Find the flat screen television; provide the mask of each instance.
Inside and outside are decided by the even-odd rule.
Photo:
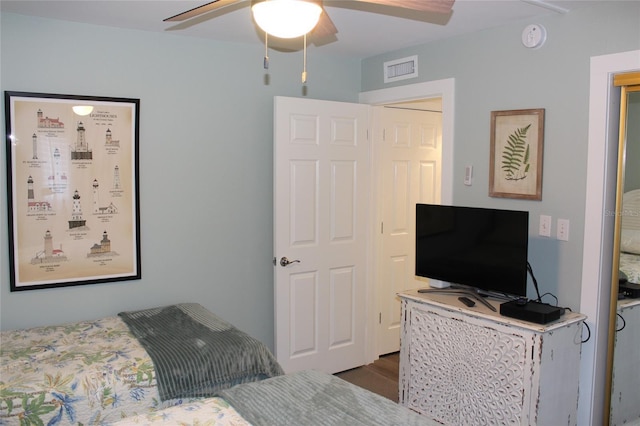
[[[416,253],[415,272],[417,276],[424,277],[446,283],[472,287],[475,291],[501,295],[508,297],[526,297],[527,292],[528,254],[528,223],[529,215],[527,211],[504,210],[484,208],[422,204],[416,204]]]

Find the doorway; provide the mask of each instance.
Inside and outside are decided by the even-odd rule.
[[[445,79],[360,93],[360,103],[378,106],[436,98],[441,99],[442,112],[441,117],[442,131],[441,144],[440,203],[447,204],[452,204],[453,162],[453,149],[454,95],[455,79]],[[380,305],[387,302],[386,297],[381,290],[380,282],[376,281],[373,286],[368,286],[366,294],[367,300],[367,329],[371,331],[367,340],[367,362],[372,362],[378,358],[381,338],[373,331],[379,329],[380,319]],[[379,223],[377,215],[377,207],[380,203],[379,195],[381,190],[379,183],[375,182],[372,186],[370,203],[371,223]],[[369,257],[373,261],[369,269],[373,271],[378,270],[373,253],[378,253],[382,243],[378,227],[373,225],[371,238],[373,250]],[[378,153],[374,152],[374,165]],[[373,175],[378,173],[374,170]]]
[[[611,217],[603,217],[602,212],[613,208],[615,200],[615,173],[617,169],[617,151],[619,96],[612,89],[612,74],[640,69],[640,50],[591,57],[591,79],[590,88],[588,157],[587,170],[584,243],[580,312],[588,316],[587,323],[592,331],[592,338],[582,346],[580,388],[578,412],[578,424],[591,425],[602,424],[605,415],[604,410],[607,355],[610,299],[610,285],[612,267],[611,256],[613,248],[613,221]]]
[[[380,249],[375,253],[373,279],[381,302],[378,308],[378,323],[375,333],[377,337],[377,355],[383,355],[400,351],[401,307],[399,293],[425,286],[426,281],[415,277],[415,206],[419,203],[440,204],[442,129],[441,98],[433,98],[373,107],[372,138],[371,142],[379,160],[373,166],[379,190],[375,194],[379,198],[377,220],[372,226],[380,231],[374,245]]]
[[[294,256],[293,248],[285,241],[286,249],[279,249],[277,236],[275,240],[274,254],[280,261],[276,268],[275,284],[276,298],[276,356],[283,361],[283,367],[292,371],[303,367],[307,359],[312,366],[320,348],[338,347],[361,347],[362,362],[349,366],[326,365],[327,372],[340,371],[354,366],[367,364],[378,358],[378,339],[375,332],[378,324],[378,315],[381,298],[379,287],[373,283],[373,279],[367,280],[367,284],[361,286],[362,291],[342,292],[343,296],[351,293],[352,297],[340,297],[334,292],[334,300],[345,309],[339,309],[342,317],[349,316],[351,320],[333,322],[333,324],[342,324],[340,335],[343,339],[334,340],[334,345],[323,344],[332,340],[322,339],[323,345],[318,346],[320,335],[324,336],[327,332],[326,321],[316,320],[313,307],[332,307],[326,303],[319,305],[320,300],[313,289],[317,287],[318,282],[326,283],[327,279],[318,281],[312,274],[306,274],[299,268],[310,263],[296,254],[291,262],[283,256]],[[452,191],[454,80],[449,79],[363,93],[360,97],[360,104],[353,104],[352,107],[378,106],[392,103],[409,102],[421,99],[438,98],[442,100],[442,132],[441,145],[440,202],[450,204]],[[298,118],[293,121],[285,119],[287,131],[279,132],[285,135],[284,140],[294,139],[299,145],[316,139],[318,135],[314,129],[325,121],[310,118],[316,114],[310,111],[304,114],[293,114]],[[351,186],[333,185],[342,188],[341,193],[368,195],[364,201],[367,216],[357,223],[376,224],[376,214],[381,198],[377,196],[380,190],[375,181],[358,191],[345,191]],[[368,226],[365,232],[366,238],[369,242],[362,251],[364,261],[360,262],[361,267],[357,269],[368,275],[377,269],[375,257],[378,234],[374,226]],[[285,275],[279,278],[278,273],[286,269],[290,273],[296,273],[296,288],[301,290],[295,298],[294,312],[305,317],[307,321],[291,320],[291,299],[286,298],[291,294],[291,289],[279,289],[278,283],[291,283],[291,279]],[[316,166],[311,167],[312,162],[296,163],[295,170],[304,165],[308,165],[305,182],[312,183],[318,176],[314,171]],[[337,126],[341,129],[359,129],[365,133],[357,138],[364,141],[366,136],[366,127],[356,125],[346,126],[347,122],[354,122],[343,118]],[[274,181],[275,192],[274,203],[278,206],[278,188],[291,188],[285,181],[282,185]],[[333,132],[333,136],[340,136],[337,145],[345,145],[342,135],[354,132]],[[357,285],[349,287],[350,279],[340,281],[347,284],[340,288],[356,290]],[[300,200],[307,199],[311,192],[299,190]],[[374,171],[366,175],[370,178],[356,180],[366,184],[371,177],[377,175]],[[316,227],[308,226],[308,235],[316,235]],[[299,203],[303,211],[308,211],[309,202]],[[291,341],[292,335],[296,340],[295,350],[292,350]],[[368,166],[363,163],[357,170],[369,170]],[[274,215],[274,224],[279,223],[277,211]],[[329,102],[307,100],[308,104]],[[282,111],[278,108],[274,108],[276,118]],[[375,158],[370,159],[366,163],[375,165]],[[358,306],[362,306],[364,312],[357,314]],[[278,163],[274,158],[274,168],[279,171]],[[276,142],[280,139],[277,130],[274,137]],[[353,330],[362,330],[361,334],[352,334]],[[322,330],[315,328],[319,324],[324,324]],[[284,296],[284,300],[278,301],[278,295]],[[352,146],[361,146],[357,143],[345,144]],[[315,220],[304,222],[313,225]],[[284,212],[289,211],[284,202]],[[371,154],[374,158],[376,153],[373,149]],[[282,170],[291,170],[289,165]],[[274,229],[275,236],[281,234]],[[291,365],[283,360],[293,361]],[[300,112],[293,108],[290,112]],[[275,124],[276,130],[282,127]],[[354,307],[355,312],[347,308]],[[376,108],[369,108],[370,112]],[[321,235],[328,235],[325,231]],[[347,303],[350,299],[354,303]],[[277,319],[284,318],[284,322]],[[348,173],[343,176],[352,176]],[[349,324],[355,327],[350,329]],[[295,324],[295,328],[289,326]]]

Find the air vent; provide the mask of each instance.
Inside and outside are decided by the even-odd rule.
[[[408,57],[396,60],[390,61],[384,63],[384,82],[387,83],[406,79],[418,77],[418,58],[416,54],[415,56]]]

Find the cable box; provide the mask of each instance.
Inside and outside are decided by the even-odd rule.
[[[519,301],[514,300],[500,304],[500,315],[540,324],[545,324],[559,319],[564,313],[564,308],[553,306],[546,304],[533,301],[528,301],[524,304]]]
[[[627,282],[619,284],[619,293],[623,294],[627,298],[640,298],[640,284]]]

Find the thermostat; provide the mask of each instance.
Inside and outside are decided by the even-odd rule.
[[[530,48],[537,48],[541,46],[545,43],[546,39],[546,29],[542,25],[536,24],[531,24],[524,29],[522,33],[522,42],[525,47]]]

